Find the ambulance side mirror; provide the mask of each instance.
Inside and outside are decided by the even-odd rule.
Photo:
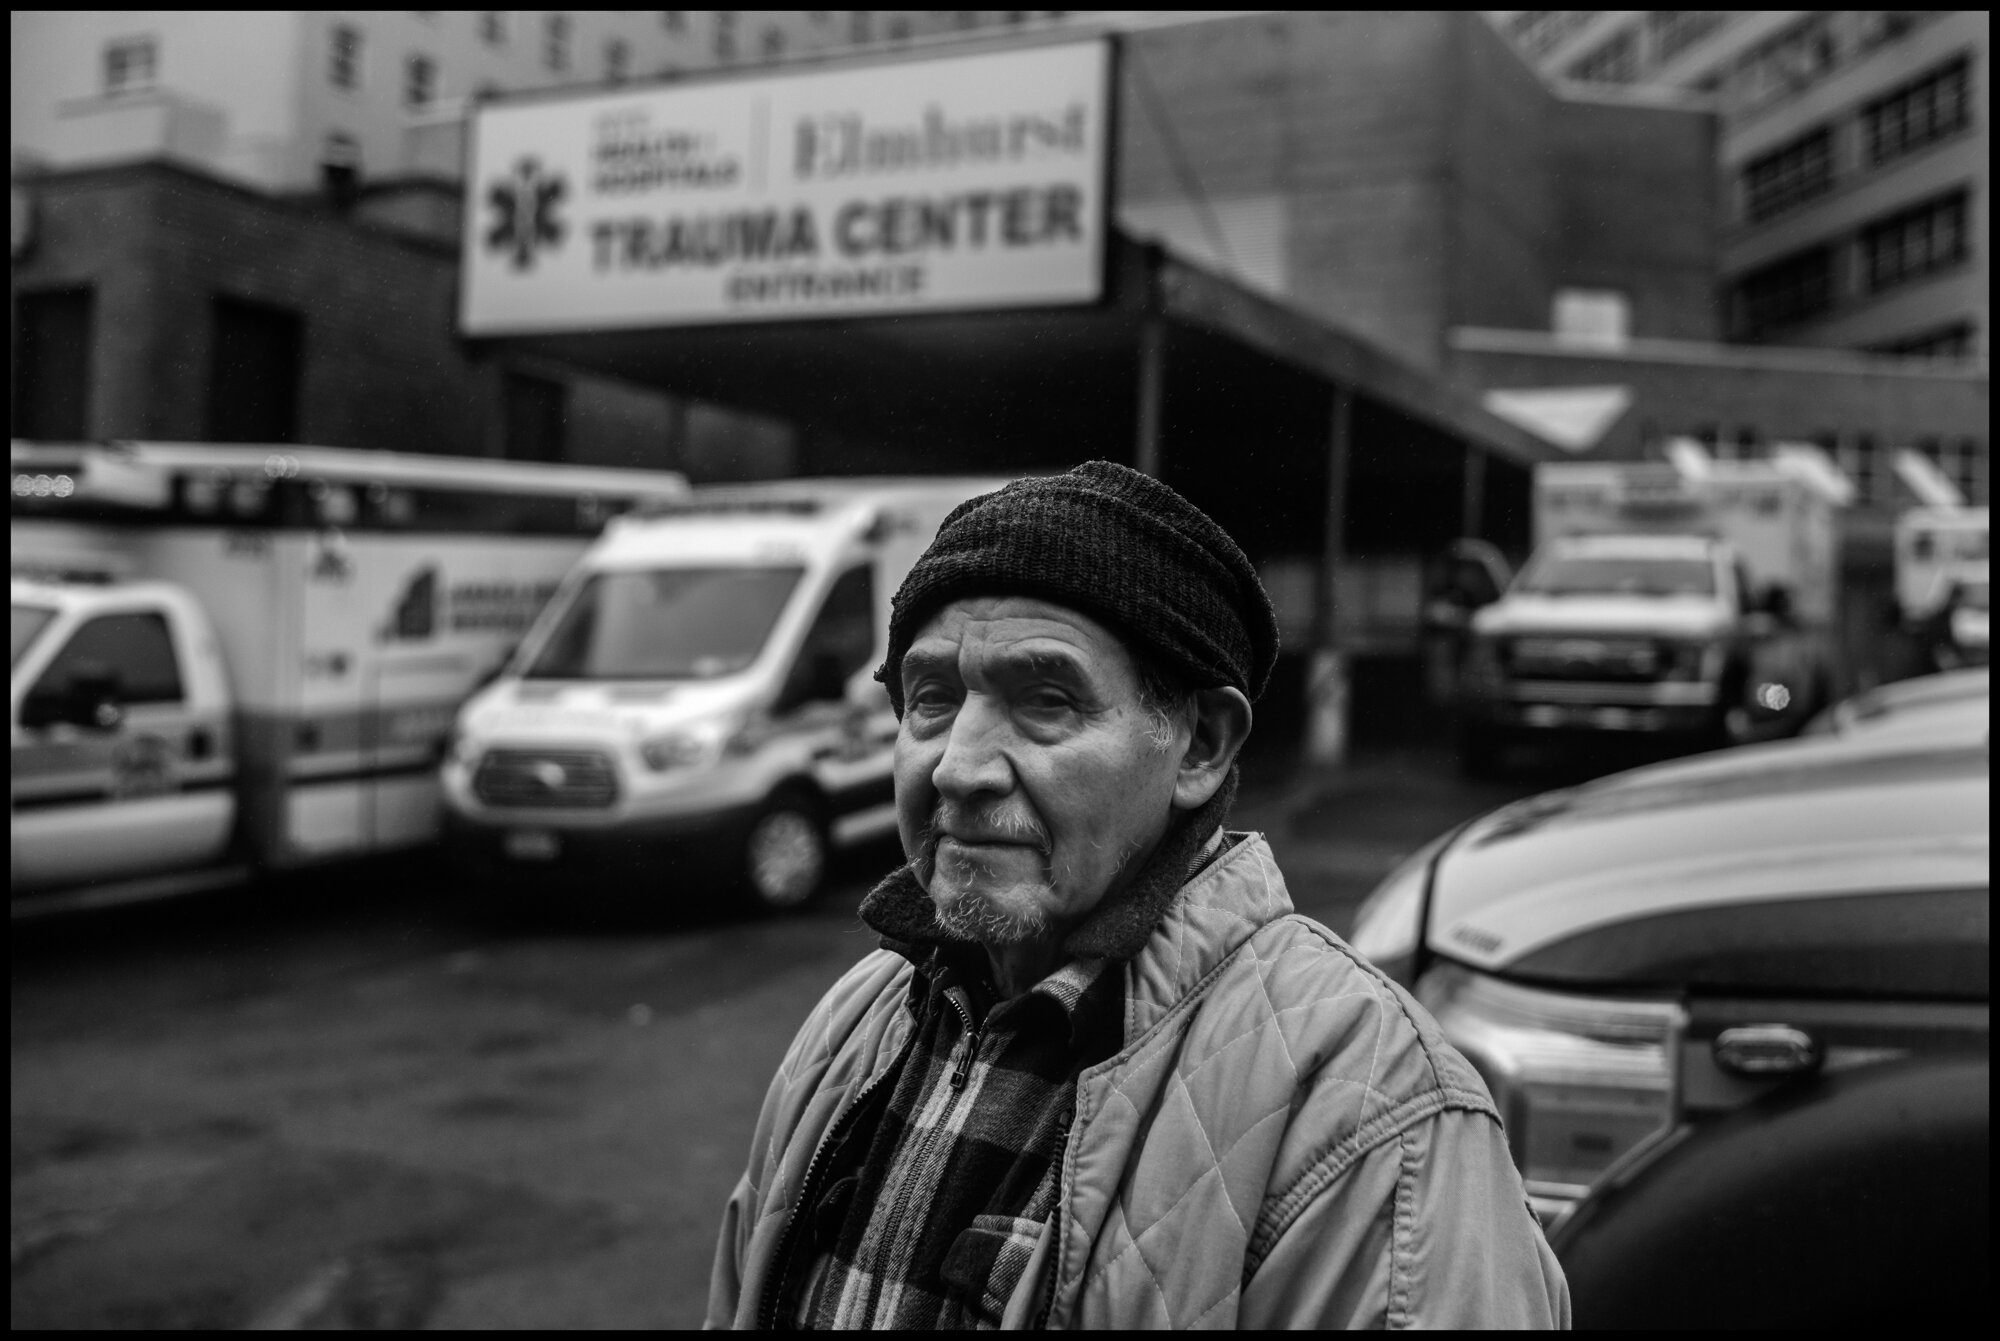
[[[39,686],[24,699],[21,710],[21,723],[24,728],[44,728],[58,724],[66,724],[89,730],[112,731],[122,725],[125,715],[123,686],[120,677],[111,670],[81,669],[70,677],[66,685],[55,687]]]

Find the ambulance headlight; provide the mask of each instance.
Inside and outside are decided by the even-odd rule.
[[[713,767],[725,757],[738,752],[737,746],[742,724],[734,719],[722,719],[694,724],[642,739],[638,746],[639,757],[647,769],[657,773]]]
[[[1663,642],[1658,649],[1659,661],[1664,670],[1664,679],[1705,683],[1719,678],[1728,649],[1721,641],[1697,640]]]
[[[660,772],[702,766],[712,761],[714,752],[709,741],[701,735],[690,732],[676,732],[646,739],[639,744],[639,753],[642,761],[649,770]]]

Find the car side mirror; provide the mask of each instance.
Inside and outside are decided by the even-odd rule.
[[[124,692],[120,677],[112,671],[81,672],[72,678],[68,687],[66,720],[81,728],[108,731],[116,730],[125,719]]]
[[[26,728],[43,728],[58,724],[66,724],[89,730],[114,731],[123,723],[125,716],[123,685],[116,673],[108,671],[79,671],[61,690],[33,692],[24,699],[21,710],[21,725]]]
[[[1789,587],[1775,583],[1765,588],[1755,608],[1780,622],[1790,621],[1792,613],[1792,597]]]

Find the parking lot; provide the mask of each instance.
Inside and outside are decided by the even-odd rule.
[[[545,916],[499,916],[419,863],[274,883],[237,893],[17,925],[12,941],[12,1322],[15,1327],[691,1326],[701,1321],[713,1234],[765,1086],[797,1023],[833,977],[875,943],[853,914],[872,879],[897,859],[892,844],[848,853],[829,894],[802,916],[744,923],[682,909],[666,916],[595,916],[587,896]],[[1367,755],[1341,771],[1248,787],[1234,823],[1270,833],[1301,909],[1345,931],[1358,901],[1398,857],[1446,826],[1550,781],[1545,775],[1479,785],[1458,781],[1447,755]]]

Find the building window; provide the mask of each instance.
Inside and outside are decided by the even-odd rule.
[[[1967,198],[1962,192],[1918,205],[1862,231],[1862,250],[1866,283],[1871,292],[1889,288],[1962,263],[1969,253],[1966,226]]]
[[[1854,483],[1857,498],[1864,503],[1875,500],[1880,484],[1881,457],[1872,435],[1863,432],[1838,447],[1835,455],[1837,464]]]
[[[12,432],[18,437],[34,439],[79,439],[89,435],[90,367],[94,341],[94,291],[88,287],[20,293],[16,300]]]
[[[1627,29],[1573,63],[1567,71],[1568,78],[1583,82],[1606,83],[1630,83],[1638,77],[1638,49],[1635,31]]]
[[[1834,37],[1831,12],[1818,12],[1744,54],[1738,63],[1737,112],[1747,112],[1774,99],[1794,94],[1817,82],[1835,68],[1838,52]]]
[[[1880,164],[1966,129],[1970,123],[1967,62],[1962,58],[1864,107],[1863,122],[1870,163]]]
[[[1742,177],[1746,218],[1753,222],[1773,217],[1827,192],[1833,186],[1831,130],[1821,127],[1748,163]]]
[[[1594,18],[1594,11],[1519,11],[1505,23],[1511,38],[1532,58],[1545,55]]]
[[[1976,352],[1975,327],[1969,322],[1957,322],[1942,327],[1932,328],[1915,334],[1867,346],[1869,352],[1890,356],[1917,358],[1962,360],[1972,358]]]
[[[1831,247],[1820,246],[1790,255],[1742,277],[1733,294],[1733,324],[1738,338],[1755,339],[1777,329],[1792,326],[1828,311],[1833,303],[1833,259]]]
[[[436,97],[436,82],[437,68],[435,62],[426,55],[411,55],[406,59],[404,96],[405,106],[413,110],[420,110],[428,107]]]
[[[561,14],[551,14],[546,17],[544,51],[544,63],[549,70],[559,72],[568,70],[570,62],[571,21],[568,16]]]
[[[104,49],[104,79],[106,95],[114,95],[148,90],[153,87],[157,74],[157,44],[153,37],[137,37],[109,42]]]
[[[1975,438],[1961,437],[1943,440],[1940,466],[1959,488],[1963,496],[1971,502],[1984,505],[1989,498],[1989,482],[1982,467],[1988,455]]]
[[[606,42],[604,54],[606,80],[612,83],[624,82],[628,74],[630,54],[629,44],[622,39],[613,38]]]
[[[1652,42],[1652,58],[1655,65],[1664,64],[1721,27],[1729,16],[1725,11],[1648,11],[1646,19]]]
[[[1551,319],[1552,332],[1562,344],[1615,348],[1622,348],[1629,342],[1631,331],[1631,305],[1629,297],[1621,290],[1564,288],[1557,291],[1552,302]]]
[[[507,11],[480,11],[478,25],[481,38],[488,45],[501,46],[506,44],[508,37]]]
[[[332,27],[329,54],[329,80],[333,87],[352,90],[360,89],[362,80],[362,34],[360,29],[349,25],[340,24]]]
[[[208,441],[272,443],[293,442],[298,438],[298,395],[302,366],[303,320],[295,311],[220,295],[214,299],[207,432]]]

